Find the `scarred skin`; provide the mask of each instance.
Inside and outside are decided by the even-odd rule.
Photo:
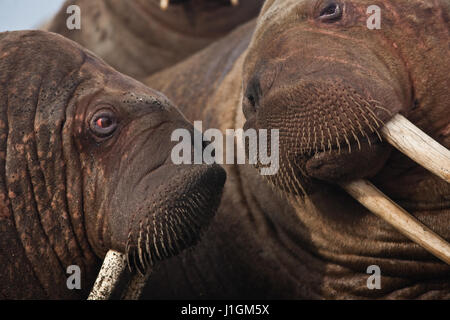
[[[383,123],[399,112],[446,147],[450,148],[449,77],[450,58],[448,51],[450,2],[441,0],[413,0],[377,1],[382,13],[382,30],[368,30],[366,9],[373,1],[359,0],[337,1],[343,10],[340,18],[330,22],[320,18],[320,13],[334,1],[300,0],[266,1],[256,26],[251,22],[179,65],[151,77],[145,82],[168,95],[190,120],[203,120],[203,128],[247,128],[280,130],[280,174],[268,179],[261,177],[255,168],[248,166],[226,166],[228,177],[221,205],[210,230],[195,251],[187,252],[164,263],[155,273],[146,290],[146,298],[201,298],[376,299],[450,299],[450,267],[404,236],[360,205],[336,185],[352,179],[367,178],[391,198],[449,242],[450,238],[450,186],[378,139],[375,129],[380,130],[373,119]],[[379,265],[382,274],[380,290],[368,290],[366,269],[371,265]],[[360,120],[362,131],[356,124],[356,114]],[[349,119],[353,119],[355,139]],[[314,127],[319,138],[313,139]],[[328,128],[332,137],[328,145]]]
[[[77,44],[58,35],[39,31],[0,33],[0,262],[0,299],[85,299],[91,289],[103,258],[108,250],[113,249],[128,255],[130,268],[144,270],[157,261],[174,254],[196,243],[202,231],[208,224],[218,204],[226,173],[218,166],[194,165],[173,166],[170,155],[173,144],[170,139],[173,130],[183,128],[192,131],[192,127],[165,96],[116,71]],[[82,290],[68,290],[66,268],[76,264],[81,270]]]
[[[173,65],[227,34],[237,26],[252,19],[257,16],[264,0],[241,0],[239,5],[235,7],[231,5],[229,0],[179,0],[171,1],[169,8],[164,11],[160,9],[160,0],[77,0],[66,2],[53,20],[46,26],[44,30],[55,32],[75,41],[100,56],[108,63],[119,71],[138,79],[143,78],[158,71]],[[69,30],[65,24],[69,16],[66,12],[68,6],[74,4],[81,8],[82,30]]]

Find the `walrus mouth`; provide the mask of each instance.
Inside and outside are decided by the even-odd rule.
[[[370,211],[384,220],[408,238],[418,244],[433,255],[448,264],[450,264],[450,244],[444,239],[422,223],[384,194],[368,181],[363,179],[356,179],[352,181],[342,181],[338,184],[349,194]],[[384,126],[380,128],[381,137],[392,146],[400,151],[423,167],[450,184],[450,151],[426,134],[399,113],[388,121]],[[294,172],[292,164],[290,166],[290,172]],[[380,142],[375,145],[381,145]],[[291,185],[295,186],[295,182]]]
[[[328,149],[302,155],[304,158],[304,165],[306,174],[310,177],[330,182],[355,179],[352,174],[358,175],[361,171],[367,175],[371,176],[377,173],[385,161],[378,161],[376,166],[370,161],[370,157],[376,156],[381,160],[387,160],[388,155],[390,154],[388,145],[383,144],[383,140],[379,134],[374,134],[365,136],[363,139],[356,137],[354,142],[348,142],[343,149],[339,144],[330,145]]]

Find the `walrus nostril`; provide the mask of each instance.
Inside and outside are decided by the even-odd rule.
[[[243,107],[243,111],[247,118],[250,114],[253,114],[257,112],[259,107],[259,99],[261,90],[260,88],[259,79],[255,76],[249,83],[244,96]]]
[[[249,101],[252,107],[255,108],[256,106],[256,101],[253,95],[252,96],[251,94],[247,96],[247,98]]]

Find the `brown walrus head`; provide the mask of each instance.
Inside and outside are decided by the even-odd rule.
[[[2,130],[10,128],[8,135],[2,135],[2,144],[7,144],[6,169],[6,180],[19,235],[27,238],[27,228],[32,228],[31,236],[34,244],[45,243],[40,250],[34,250],[32,246],[25,248],[32,260],[38,264],[49,260],[48,255],[56,253],[63,266],[74,264],[84,266],[83,257],[89,256],[90,249],[100,258],[109,250],[114,249],[129,255],[131,265],[143,270],[157,260],[174,255],[197,242],[200,234],[209,223],[219,203],[226,173],[218,165],[174,165],[171,160],[171,150],[175,143],[171,141],[171,134],[175,129],[186,128],[192,132],[193,128],[165,96],[117,72],[102,61],[73,42],[55,34],[33,31],[0,34],[0,79],[2,115]]]
[[[367,28],[367,9],[374,2],[363,0],[342,1],[322,0],[268,0],[264,6],[244,65],[244,89],[243,108],[247,121],[245,127],[259,129],[280,129],[280,171],[272,179],[275,184],[287,191],[300,194],[310,192],[316,179],[335,182],[371,177],[381,169],[390,154],[390,146],[381,142],[379,129],[397,112],[407,113],[412,106],[413,93],[407,69],[398,50],[391,46],[393,22],[397,13],[390,6],[389,2],[383,2],[383,32]]]

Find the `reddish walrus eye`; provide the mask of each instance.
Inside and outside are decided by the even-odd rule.
[[[96,125],[99,127],[103,129],[107,129],[108,128],[112,125],[112,123],[111,119],[106,117],[103,117],[98,119],[97,118]]]
[[[99,111],[95,113],[90,122],[90,128],[92,132],[97,136],[103,138],[111,136],[115,131],[117,127],[117,119],[114,113],[110,110],[104,110]]]

